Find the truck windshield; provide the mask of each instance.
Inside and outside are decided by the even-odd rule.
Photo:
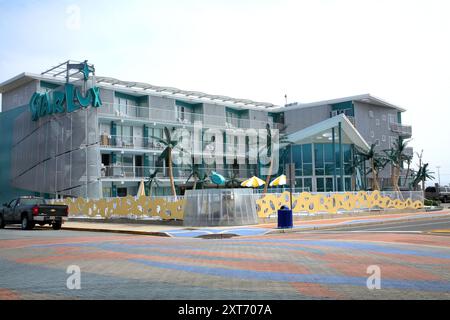
[[[38,205],[45,204],[45,200],[41,198],[32,198],[28,199],[20,199],[20,204],[23,205]]]

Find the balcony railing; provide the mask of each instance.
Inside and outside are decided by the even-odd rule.
[[[132,179],[143,178],[145,179],[156,170],[158,169],[157,178],[164,179],[169,179],[169,169],[166,167],[142,166],[133,166],[117,164],[116,165],[102,166],[101,169],[101,178],[118,179]],[[197,170],[201,178],[203,178],[205,174],[209,174],[212,170],[222,175],[227,178],[230,177],[234,177],[238,179],[246,179],[256,174],[255,170],[244,168],[217,168],[215,169],[202,167]],[[192,172],[192,169],[184,167],[173,167],[173,175],[175,179],[182,179],[186,180]],[[189,181],[195,181],[192,177]]]
[[[396,123],[391,123],[390,126],[391,131],[397,133],[401,136],[406,137],[411,137],[412,135],[412,127],[408,125],[404,125]]]
[[[229,124],[225,116],[205,115],[200,113],[186,112],[179,112],[175,110],[174,106],[168,106],[167,108],[157,107],[150,107],[121,105],[108,103],[104,103],[98,110],[99,114],[102,115],[116,117],[122,119],[135,119],[152,121],[158,123],[177,125],[184,126],[193,125],[195,121],[200,121],[204,127],[235,128],[241,128],[245,129],[249,128],[260,129],[264,129],[269,122],[245,119],[232,119]]]
[[[157,151],[161,151],[165,148],[164,144],[151,137],[147,138],[141,137],[101,134],[99,139],[100,147],[107,148],[148,150]],[[223,143],[222,146],[223,146],[222,150],[217,150],[214,142],[204,142],[200,144],[200,148],[199,153],[203,153],[208,152],[208,154],[215,155],[231,156],[246,157],[249,147],[247,144],[229,143]],[[263,148],[255,144],[255,154],[259,152],[264,152]],[[192,152],[195,150],[186,150]]]

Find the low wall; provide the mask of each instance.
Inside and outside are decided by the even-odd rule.
[[[138,220],[143,219],[183,220],[186,201],[184,197],[150,197],[144,196],[138,197],[129,196],[121,198],[90,199],[78,198],[68,198],[51,201],[56,204],[65,204],[69,206],[70,217],[103,219],[122,218],[134,219]],[[423,192],[405,192],[401,193],[376,191],[370,192],[361,191],[359,192],[331,193],[309,193],[305,192],[293,194],[293,212],[298,213],[319,214],[324,213],[333,214],[345,212],[380,210],[390,210],[423,209]],[[258,194],[244,195],[251,198],[256,207],[256,211],[259,218],[266,218],[275,217],[279,208],[284,205],[290,206],[289,191],[278,194]]]

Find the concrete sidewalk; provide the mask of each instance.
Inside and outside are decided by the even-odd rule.
[[[226,238],[234,236],[252,236],[268,234],[295,232],[314,230],[330,229],[350,225],[354,226],[373,225],[381,224],[394,221],[398,222],[439,217],[450,215],[450,210],[445,210],[429,213],[422,212],[410,213],[397,213],[349,217],[338,217],[331,219],[322,219],[302,221],[303,220],[295,220],[293,229],[277,229],[277,224],[273,223],[233,227],[189,227],[177,226],[140,224],[136,223],[91,222],[69,221],[63,225],[63,229],[68,230],[99,232],[108,232],[157,236],[173,237],[206,238]]]

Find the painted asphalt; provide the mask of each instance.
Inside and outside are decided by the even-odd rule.
[[[216,239],[172,238],[90,232],[4,229],[0,234],[0,299],[241,299],[450,299],[450,237],[433,235],[380,233],[298,233]],[[68,290],[66,284],[68,275],[66,271],[69,265],[78,265],[81,270],[81,290]],[[379,266],[381,271],[381,289],[369,290],[366,285],[368,275],[367,268],[372,265]]]
[[[272,228],[267,228],[258,226],[238,227],[210,228],[211,229],[203,228],[195,230],[187,229],[182,229],[166,230],[163,232],[172,237],[192,238],[210,235],[226,234],[240,236],[261,236],[273,232],[277,225],[271,224]],[[415,213],[410,215],[402,215],[398,217],[393,217],[385,218],[387,217],[369,218],[361,219],[355,218],[338,222],[326,223],[320,220],[314,223],[305,223],[305,221],[295,221],[294,224],[293,229],[300,231],[301,230],[307,230],[316,228],[333,227],[341,226],[344,227],[352,226],[352,227],[369,223],[394,222],[406,219],[413,221],[418,219],[443,217],[443,213],[434,213],[436,214],[427,213],[419,214]]]

